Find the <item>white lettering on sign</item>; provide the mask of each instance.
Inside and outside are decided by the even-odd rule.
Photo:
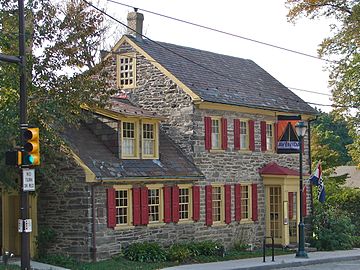
[[[23,169],[23,191],[35,191],[35,169]]]

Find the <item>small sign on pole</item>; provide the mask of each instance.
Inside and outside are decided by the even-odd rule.
[[[35,169],[28,169],[24,168],[23,171],[23,191],[35,191]]]
[[[21,233],[23,232],[23,220],[22,219],[18,219],[18,232]]]
[[[25,219],[24,222],[24,232],[28,233],[32,232],[32,220],[30,219]]]

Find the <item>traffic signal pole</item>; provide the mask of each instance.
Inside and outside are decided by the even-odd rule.
[[[20,116],[20,133],[21,145],[24,145],[25,142],[24,133],[28,126],[27,119],[27,100],[26,77],[26,54],[25,31],[24,0],[18,0],[19,16],[19,61],[20,77],[20,102],[19,106]],[[29,192],[24,190],[24,179],[23,175],[24,165],[21,165],[20,170],[20,177],[21,181],[20,192],[20,219],[22,231],[21,232],[21,270],[30,270],[30,233],[24,231],[24,221],[29,219]]]

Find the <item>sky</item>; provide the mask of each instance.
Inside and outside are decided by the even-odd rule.
[[[121,3],[139,8],[139,12],[144,13],[144,21],[143,34],[153,40],[171,43],[252,60],[287,87],[308,90],[327,94],[331,94],[328,84],[328,73],[325,68],[326,62],[255,43],[242,39],[233,37],[172,20],[146,12],[146,10],[162,14],[256,40],[312,55],[317,56],[317,50],[322,40],[331,34],[329,25],[331,21],[323,19],[319,20],[311,20],[304,18],[297,20],[296,24],[289,23],[286,17],[288,10],[285,5],[285,0],[224,0],[220,1],[206,0],[112,0]],[[99,0],[97,6],[105,9],[107,13],[126,24],[127,13],[134,10],[131,8],[104,0]],[[314,94],[302,91],[291,90],[308,103],[331,104],[330,97],[326,95]],[[125,30],[119,27],[119,35],[113,35],[113,39],[118,39]],[[329,112],[332,107],[315,106],[323,111]]]

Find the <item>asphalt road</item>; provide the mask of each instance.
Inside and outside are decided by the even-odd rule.
[[[360,270],[360,260],[352,260],[350,261],[336,262],[321,264],[317,264],[306,266],[296,267],[282,268],[280,269],[289,270]]]

